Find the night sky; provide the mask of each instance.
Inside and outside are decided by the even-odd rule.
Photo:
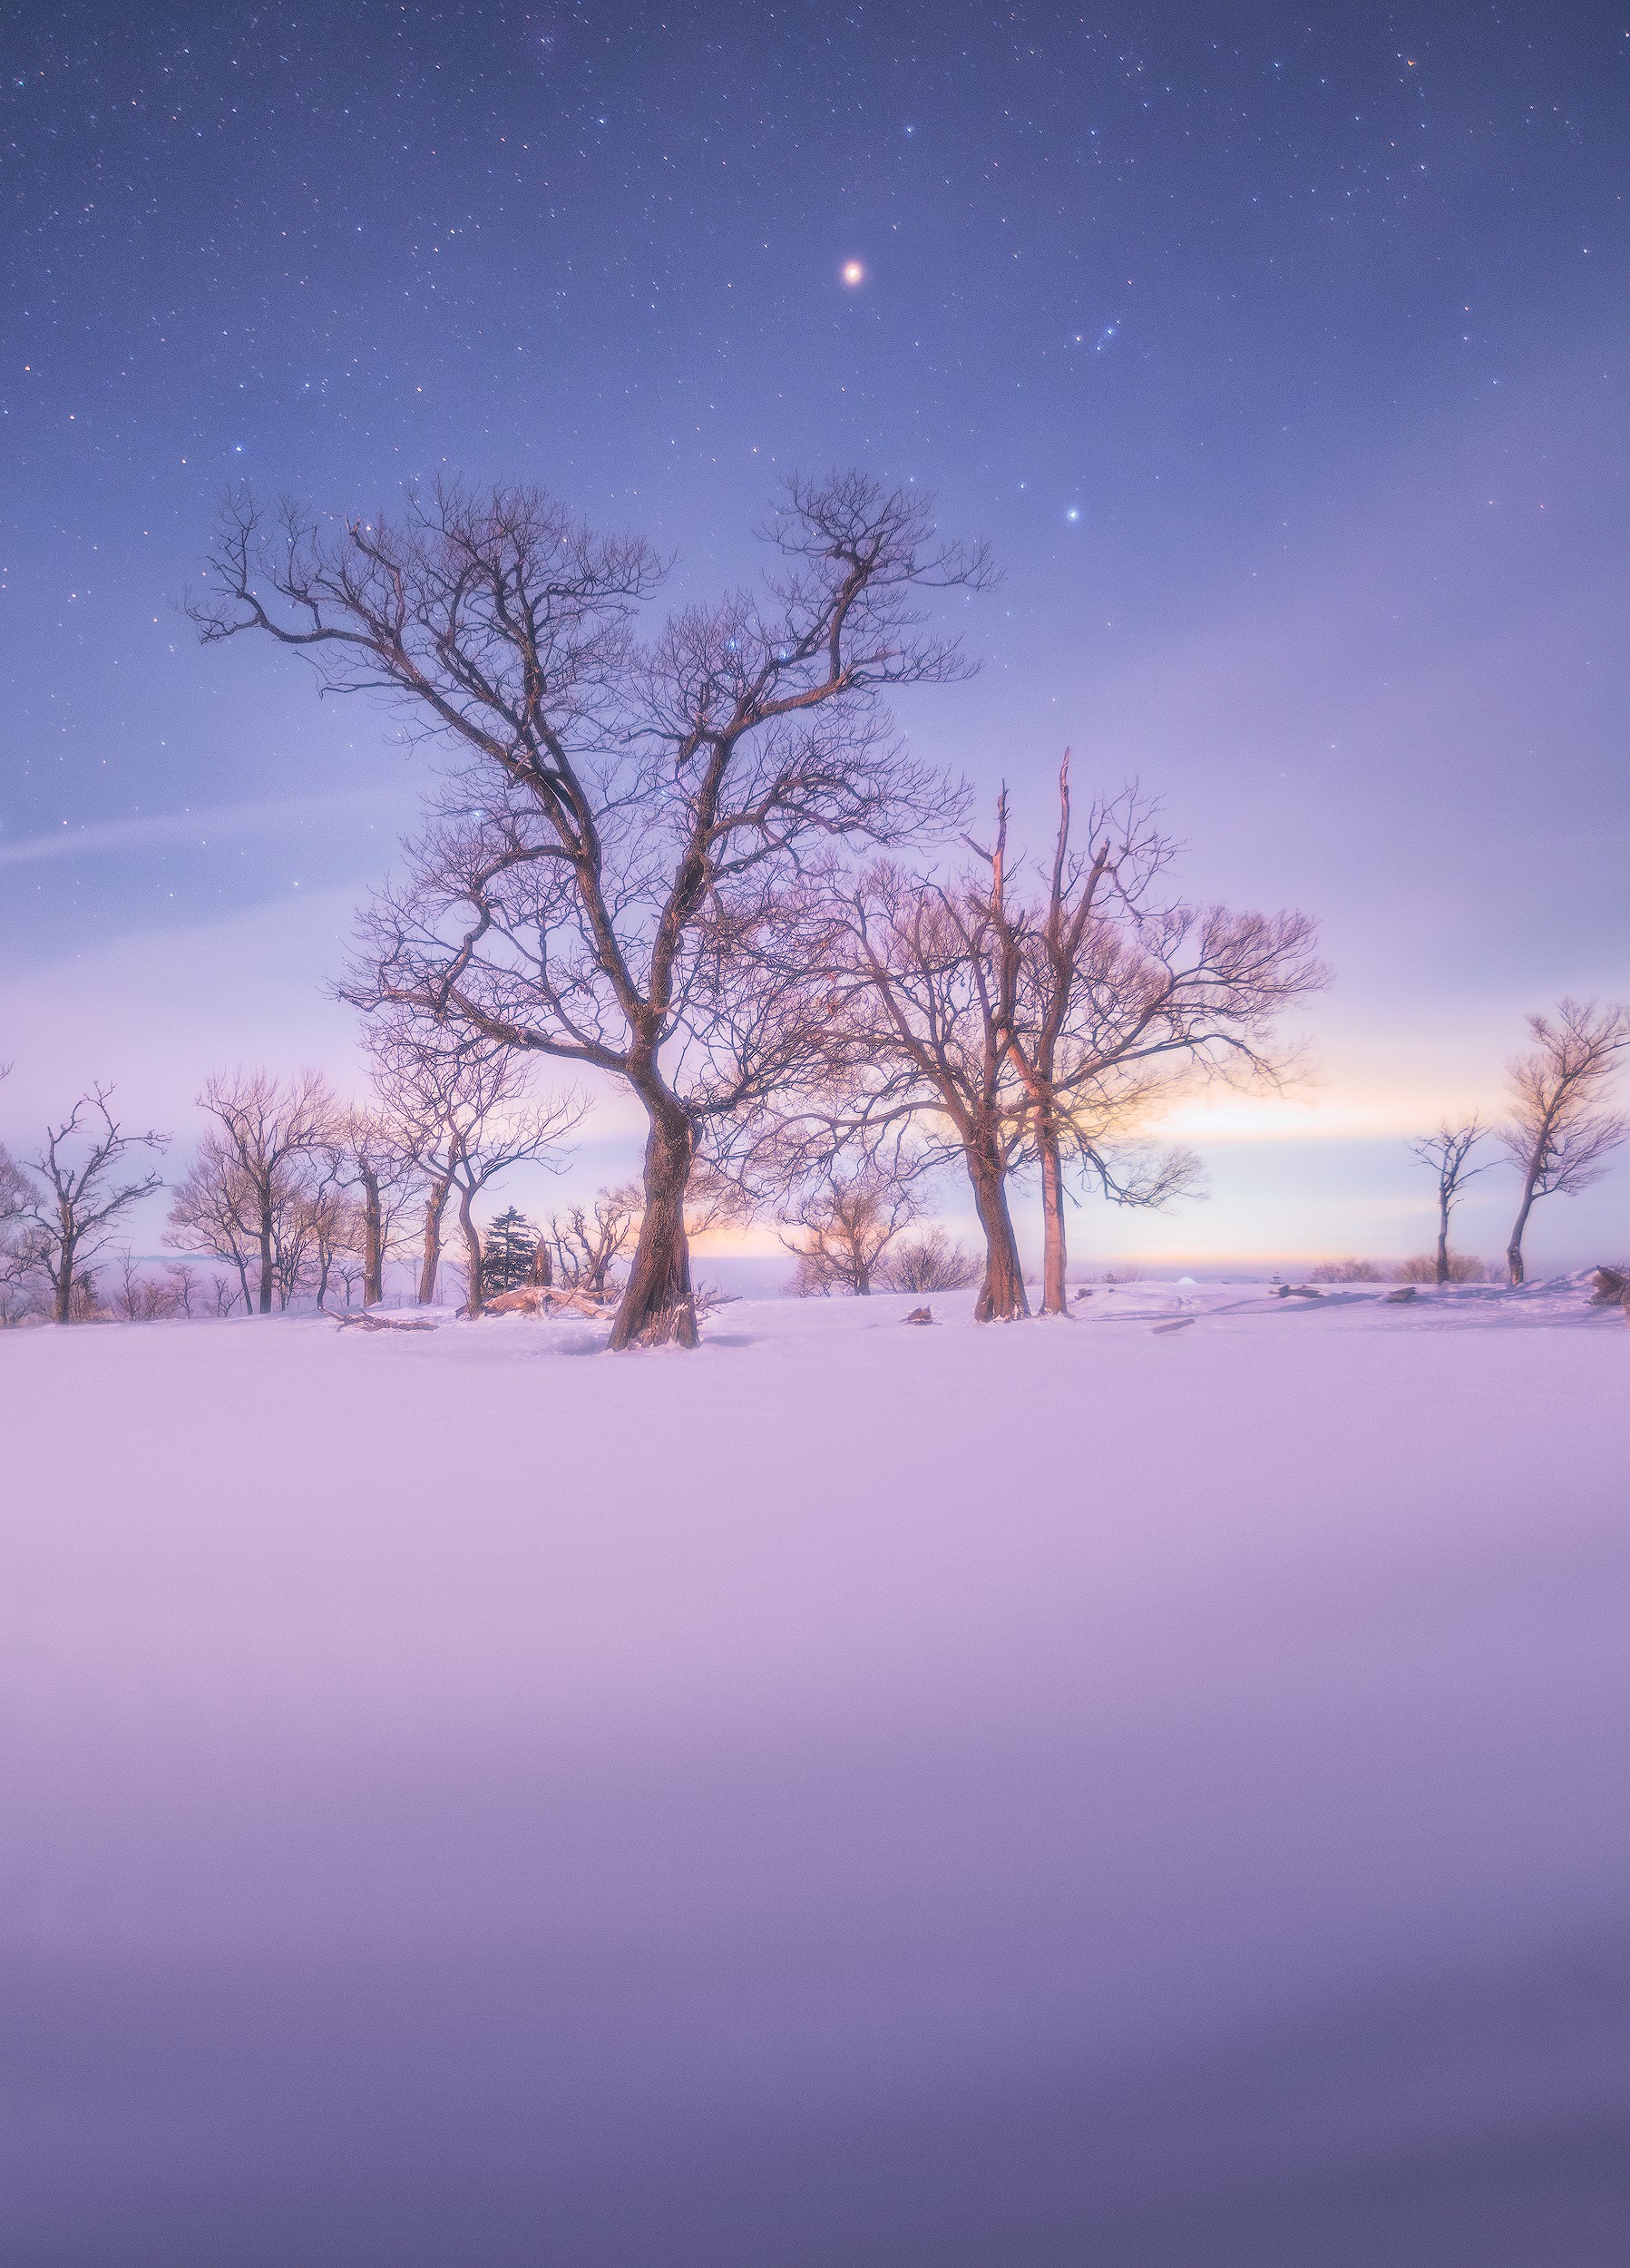
[[[320,1061],[353,1083],[346,1016],[322,996],[358,894],[386,868],[423,774],[375,709],[317,701],[298,665],[245,644],[205,653],[177,611],[228,482],[366,511],[415,474],[529,479],[678,552],[677,591],[710,591],[754,568],[750,532],[783,470],[852,464],[936,490],[948,528],[992,539],[1007,579],[961,621],[983,673],[904,712],[915,742],[1016,793],[1022,830],[1039,838],[1059,750],[1110,786],[1134,774],[1164,796],[1191,891],[1314,912],[1339,982],[1311,1019],[1324,1081],[1294,1107],[1225,1113],[1200,1129],[1215,1200],[1168,1227],[1097,1221],[1100,1245],[1218,1254],[1420,1247],[1427,1197],[1398,1139],[1446,1108],[1493,1100],[1522,1014],[1560,992],[1630,992],[1626,913],[1630,9],[1605,5],[1325,8],[891,5],[150,5],[12,7],[5,34],[0,439],[0,963],[5,978],[0,1132],[17,1148],[91,1076],[115,1077],[133,1113],[185,1130],[190,1093],[220,1061]],[[1624,1170],[1593,1198],[1535,1219],[1536,1258],[1577,1256],[1623,1213]],[[1473,1250],[1504,1241],[1506,1186],[1491,1175],[1466,1215]]]

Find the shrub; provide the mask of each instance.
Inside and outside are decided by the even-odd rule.
[[[1477,1283],[1497,1280],[1502,1272],[1474,1257],[1451,1251],[1449,1256],[1449,1280],[1452,1283]],[[1430,1253],[1413,1256],[1402,1262],[1394,1272],[1397,1280],[1407,1283],[1431,1284],[1438,1280],[1435,1256]]]
[[[1384,1280],[1381,1271],[1375,1264],[1356,1256],[1323,1262],[1313,1267],[1309,1280],[1314,1283],[1378,1283]]]

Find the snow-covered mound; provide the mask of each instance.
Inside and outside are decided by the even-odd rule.
[[[727,1305],[697,1354],[606,1355],[602,1322],[518,1315],[373,1334],[310,1318],[0,1334],[4,1411],[0,2258],[24,2263],[1053,2263],[1577,2268],[1630,2255],[1619,2124],[1627,2080],[1630,1330],[1576,1278],[1515,1293],[1336,1286],[1306,1300],[1245,1285],[1098,1286],[1070,1321],[974,1329],[963,1294],[931,1301],[940,1329],[901,1328],[911,1298]]]

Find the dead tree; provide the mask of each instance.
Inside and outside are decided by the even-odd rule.
[[[171,1138],[152,1131],[127,1135],[107,1108],[112,1088],[100,1085],[80,1098],[64,1121],[48,1129],[44,1148],[28,1169],[44,1188],[32,1193],[26,1210],[29,1266],[48,1286],[54,1322],[64,1325],[75,1319],[76,1291],[92,1277],[95,1257],[128,1210],[163,1185],[156,1170],[129,1180],[117,1178],[123,1160],[138,1149],[161,1152]]]
[[[287,1244],[295,1224],[290,1211],[314,1158],[331,1145],[337,1110],[331,1090],[317,1073],[307,1071],[283,1083],[264,1073],[212,1074],[198,1101],[219,1123],[221,1158],[235,1170],[222,1188],[244,1207],[244,1229],[258,1256],[258,1308],[264,1316],[271,1312],[275,1289],[281,1287],[284,1305],[288,1298],[287,1258],[278,1266],[278,1243]]]
[[[796,1258],[793,1287],[801,1297],[840,1290],[860,1296],[869,1295],[895,1239],[922,1215],[923,1204],[911,1178],[889,1173],[875,1158],[864,1158],[849,1170],[831,1160],[782,1207],[780,1218],[794,1235],[781,1238]]]
[[[799,859],[817,845],[897,846],[943,820],[952,796],[942,776],[913,761],[893,738],[881,703],[893,689],[960,676],[957,645],[923,630],[920,593],[988,582],[986,556],[937,542],[922,498],[850,475],[819,484],[794,480],[766,532],[781,562],[762,592],[677,612],[651,648],[636,644],[630,616],[659,583],[663,566],[644,541],[600,538],[536,490],[411,494],[401,516],[325,529],[292,510],[270,531],[246,497],[226,514],[196,618],[207,640],[259,631],[305,654],[328,691],[382,691],[461,761],[409,858],[408,880],[373,902],[347,995],[366,1010],[401,1004],[509,1047],[594,1068],[633,1092],[648,1120],[639,1239],[611,1336],[614,1346],[697,1339],[683,1199],[694,1161],[793,1077],[813,1034],[804,949],[786,939]]]
[[[1473,1151],[1488,1132],[1476,1111],[1469,1119],[1456,1123],[1443,1119],[1435,1133],[1410,1141],[1410,1152],[1437,1175],[1439,1222],[1434,1265],[1434,1280],[1440,1286],[1451,1281],[1451,1258],[1449,1243],[1451,1213],[1467,1181],[1488,1169],[1491,1160],[1475,1166],[1469,1163]]]
[[[1506,1253],[1511,1285],[1524,1282],[1523,1240],[1533,1204],[1548,1194],[1576,1194],[1598,1180],[1606,1169],[1606,1158],[1630,1136],[1630,1117],[1605,1106],[1607,1091],[1619,1073],[1621,1054],[1630,1044],[1630,1009],[1564,998],[1552,1017],[1536,1013],[1526,1020],[1535,1046],[1509,1063],[1510,1115],[1499,1131],[1501,1145],[1521,1177],[1520,1202]]]
[[[528,1066],[517,1051],[457,1028],[399,1012],[369,1035],[380,1091],[394,1119],[405,1129],[438,1209],[426,1217],[425,1269],[434,1295],[434,1269],[439,1254],[442,1211],[450,1197],[455,1203],[465,1257],[467,1315],[476,1317],[483,1312],[483,1266],[481,1235],[473,1216],[473,1203],[501,1174],[524,1160],[558,1173],[567,1163],[561,1146],[587,1112],[583,1100],[571,1093],[541,1104],[525,1100]]]
[[[1043,1219],[1043,1314],[1068,1315],[1065,1164],[1074,1162],[1118,1205],[1157,1209],[1196,1188],[1199,1160],[1183,1148],[1157,1149],[1139,1139],[1139,1128],[1194,1080],[1219,1078],[1238,1086],[1282,1085],[1293,1059],[1274,1039],[1277,1019],[1329,981],[1313,951],[1314,925],[1300,913],[1239,913],[1162,899],[1158,887],[1176,848],[1156,826],[1154,806],[1134,790],[1089,810],[1084,852],[1072,848],[1069,751],[1059,772],[1059,812],[1045,901],[1026,906],[1000,870],[1006,829],[1005,795],[986,902],[998,953],[1017,960],[1008,1056],[1023,1098],[1024,1153],[1039,1167]]]

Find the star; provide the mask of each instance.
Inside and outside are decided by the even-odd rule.
[[[865,270],[863,263],[858,259],[852,259],[844,263],[841,271],[842,279],[845,285],[852,287],[860,285],[865,279]]]

